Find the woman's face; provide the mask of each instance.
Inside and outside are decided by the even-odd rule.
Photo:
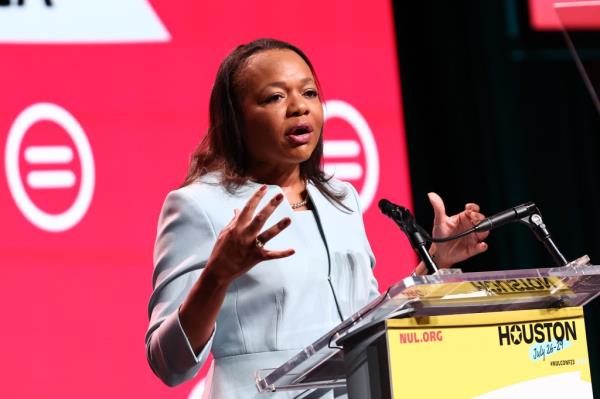
[[[323,125],[323,110],[316,84],[310,69],[301,57],[292,50],[266,50],[250,57],[245,67],[239,72],[238,83],[243,121],[243,135],[246,148],[250,157],[250,169],[263,168],[267,169],[292,166],[308,160],[317,145]]]

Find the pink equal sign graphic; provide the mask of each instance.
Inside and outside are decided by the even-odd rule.
[[[337,178],[352,183],[359,193],[363,214],[372,203],[379,183],[379,155],[373,133],[368,123],[359,110],[347,102],[339,100],[326,101],[325,108],[326,121],[324,147],[324,169],[327,175],[333,175]]]
[[[80,221],[88,210],[93,195],[95,175],[93,157],[90,145],[83,129],[74,116],[65,109],[57,105],[48,103],[38,103],[27,108],[18,115],[9,131],[5,154],[5,166],[9,188],[13,199],[25,218],[40,229],[51,232],[60,232],[70,229]]]

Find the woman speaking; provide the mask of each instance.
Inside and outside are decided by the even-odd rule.
[[[161,212],[154,255],[153,293],[149,302],[150,321],[146,339],[148,361],[155,374],[168,385],[173,386],[194,377],[211,352],[214,358],[212,376],[207,384],[208,398],[293,397],[290,393],[259,395],[253,382],[256,369],[277,367],[377,296],[377,283],[373,275],[374,258],[365,233],[357,192],[351,185],[325,175],[321,167],[323,151],[323,110],[319,83],[308,57],[295,46],[276,40],[262,39],[238,47],[221,63],[211,95],[209,130],[193,156],[188,175],[182,187],[168,194]],[[429,194],[435,212],[434,235],[441,236],[460,231],[483,218],[476,204],[466,204],[465,211],[451,217],[446,216],[441,198]],[[429,248],[439,265],[446,268],[488,248],[475,237],[467,237],[459,241]],[[424,273],[424,265],[417,265],[417,273]],[[320,396],[334,398],[332,391]]]

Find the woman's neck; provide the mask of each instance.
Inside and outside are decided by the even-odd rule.
[[[256,167],[251,169],[250,174],[253,180],[259,183],[277,185],[283,188],[288,188],[293,189],[299,187],[304,188],[305,183],[300,174],[300,169],[299,165],[294,165],[290,167],[284,166],[272,167],[268,168],[262,167]]]
[[[306,181],[301,177],[299,164],[291,167],[280,166],[275,168],[274,167],[268,168],[264,167],[260,168],[253,168],[250,174],[253,180],[259,183],[277,185],[281,188],[285,195],[287,200],[290,204],[299,204],[307,198],[306,185]],[[304,205],[294,208],[294,210],[302,210],[307,209],[306,203]]]

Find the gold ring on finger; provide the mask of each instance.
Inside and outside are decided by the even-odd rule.
[[[255,239],[255,246],[259,249],[263,248],[264,247],[264,243],[257,237]]]

